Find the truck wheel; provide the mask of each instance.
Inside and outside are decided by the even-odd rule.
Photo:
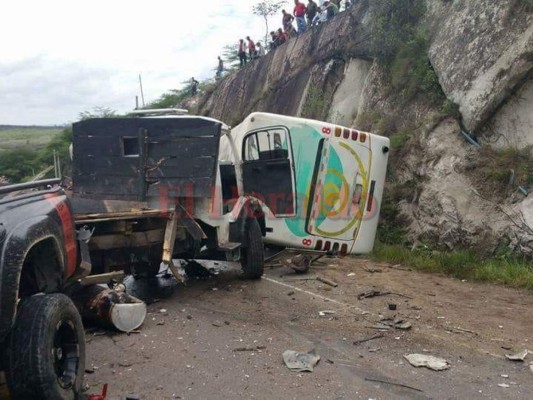
[[[6,374],[9,387],[13,399],[46,399],[75,400],[81,392],[85,366],[85,337],[81,318],[72,301],[64,294],[33,295],[21,301],[15,322],[8,339],[8,348],[6,354]]]
[[[241,248],[241,262],[244,278],[249,279],[259,279],[263,275],[264,267],[264,248],[260,226],[256,219],[249,219],[246,225],[247,244],[247,248]]]

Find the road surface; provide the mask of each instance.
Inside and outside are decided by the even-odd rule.
[[[433,274],[423,274],[406,268],[362,259],[338,259],[324,259],[306,275],[297,275],[285,267],[268,268],[263,279],[256,281],[243,281],[234,266],[223,266],[223,271],[206,279],[191,279],[187,286],[177,285],[173,279],[160,278],[155,281],[128,281],[131,291],[149,301],[147,320],[138,332],[128,335],[89,329],[87,335],[87,367],[86,380],[90,393],[98,393],[105,382],[109,384],[109,399],[119,399],[128,395],[143,399],[467,399],[533,399],[533,373],[528,365],[533,359],[533,352],[523,363],[506,360],[505,355],[533,347],[533,295],[529,292],[492,285],[465,282]],[[322,358],[313,372],[291,372],[282,362],[282,353],[288,349],[303,352],[315,350]],[[451,368],[439,372],[411,366],[403,356],[412,353],[428,354],[446,359]],[[411,323],[411,329],[379,329],[387,319]],[[369,290],[392,293],[387,295],[358,299],[358,295]],[[338,282],[337,288],[317,281],[317,275]],[[384,336],[357,344],[353,343],[380,335]],[[396,311],[389,310],[389,303],[396,305]],[[319,316],[319,311],[332,311],[324,316]]]

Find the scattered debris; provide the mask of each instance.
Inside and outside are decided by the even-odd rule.
[[[102,393],[97,395],[89,395],[87,398],[87,400],[105,400],[107,395],[108,384],[107,383],[103,385]]]
[[[324,317],[330,315],[334,315],[337,313],[334,311],[329,310],[325,310],[323,311],[319,311],[319,316]]]
[[[528,354],[528,350],[524,350],[516,354],[510,355],[512,354],[506,354],[505,357],[510,360],[513,361],[524,361]]]
[[[162,309],[159,310],[160,313],[165,314],[167,313],[167,309],[162,308]]]
[[[388,309],[393,311],[397,309],[397,305],[394,303],[388,303]]]
[[[287,293],[287,296],[291,296],[295,294],[295,292],[293,291],[291,291]]]
[[[509,378],[509,375],[505,374],[499,375],[503,378]]]
[[[395,319],[387,318],[383,318],[380,322],[380,324],[386,326],[387,328],[390,327],[401,330],[408,330],[412,328],[412,324],[408,321],[406,321],[401,318],[393,318]]]
[[[371,326],[367,326],[365,327],[371,329],[386,330],[384,331],[390,330],[390,327],[391,326],[380,323],[375,323],[377,324]]]
[[[286,350],[283,354],[283,360],[285,364],[291,371],[302,372],[308,371],[312,373],[314,368],[319,361],[320,360],[320,356],[316,354],[314,350],[308,353],[301,353],[294,351],[290,350]]]
[[[411,386],[399,383],[377,379],[371,378],[365,378],[366,381],[381,383],[407,388],[415,391],[422,392],[424,392],[422,390]]]
[[[361,293],[356,297],[360,300],[365,298],[369,298],[381,296],[392,295],[396,295],[402,297],[409,298],[407,299],[411,299],[413,298],[399,293],[387,291],[381,291],[372,289]]]
[[[347,274],[347,277],[352,277],[356,275],[356,274],[352,272],[352,273]]]
[[[383,271],[383,270],[376,268],[368,268],[362,267],[363,270],[369,273],[382,273]]]
[[[128,295],[125,291],[124,285],[118,285],[116,290],[97,285],[91,285],[83,287],[75,292],[72,296],[73,301],[84,320],[104,328],[113,328],[123,332],[129,332],[134,330],[141,326],[145,319],[147,311],[145,303],[135,297]]]
[[[533,374],[533,364],[531,364],[532,365],[529,365],[530,370]]]
[[[379,334],[368,338],[360,339],[354,341],[353,344],[355,345],[359,345],[359,344],[367,342],[373,340],[377,339],[382,338],[385,336],[381,334]]]
[[[245,347],[240,347],[233,349],[233,352],[251,352],[261,350],[265,350],[266,348],[266,346],[258,345],[259,346]]]
[[[450,368],[449,362],[444,359],[436,357],[430,355],[418,354],[411,354],[403,356],[412,366],[417,367],[425,367],[431,369],[435,371],[441,371]]]
[[[121,367],[128,368],[132,366],[133,364],[133,363],[126,361],[122,362],[118,362],[118,365]]]
[[[509,384],[501,383],[496,386],[498,386],[504,388],[509,388],[510,386]]]
[[[469,333],[477,336],[479,334],[471,330],[466,329],[459,327],[454,327],[455,330],[460,332]]]
[[[333,287],[337,287],[338,285],[337,283],[333,281],[323,277],[319,276],[316,279],[321,282]]]

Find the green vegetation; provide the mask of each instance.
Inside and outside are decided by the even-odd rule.
[[[514,191],[517,186],[529,187],[533,186],[533,146],[527,146],[523,148],[509,147],[502,149],[493,148],[489,146],[484,146],[476,155],[468,167],[476,177],[477,187],[480,192],[492,198],[505,196],[510,191]]]
[[[431,102],[435,104],[446,101],[437,77],[428,57],[429,41],[428,33],[417,24],[426,11],[425,0],[385,0],[371,3],[372,12],[374,16],[371,28],[371,44],[373,51],[381,65],[387,69],[389,77],[389,92],[399,93],[404,105],[416,96],[422,94]]]
[[[390,148],[392,151],[396,151],[402,149],[406,144],[412,136],[410,132],[404,131],[400,131],[390,136]]]
[[[314,85],[310,85],[301,114],[302,118],[308,118],[321,119],[323,118],[325,103],[324,92],[321,88]]]
[[[450,252],[432,252],[426,248],[414,250],[410,250],[400,245],[377,243],[373,255],[375,259],[389,262],[402,264],[423,272],[439,272],[448,274],[459,279],[496,283],[533,290],[533,267],[528,260],[517,257],[506,257],[487,259],[483,259],[470,250],[465,250]]]
[[[69,146],[72,141],[72,132],[71,128],[66,128],[53,136],[43,148],[35,148],[29,147],[4,150],[0,150],[0,175],[5,177],[11,183],[19,183],[27,180],[49,166],[53,165],[53,155],[54,149],[58,154],[63,167],[63,172],[68,173],[70,163],[69,150]],[[50,177],[53,172],[46,176]]]
[[[61,128],[51,127],[52,128],[41,127],[37,128],[29,127],[14,127],[12,128],[4,129],[0,130],[0,151],[14,149],[39,149],[45,147],[50,140],[61,131]]]

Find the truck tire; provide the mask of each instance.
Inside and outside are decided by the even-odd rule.
[[[246,233],[245,231],[247,247],[241,249],[241,263],[244,279],[259,279],[263,275],[264,269],[264,248],[260,226],[258,220],[254,218],[248,220],[246,226]]]
[[[75,400],[81,392],[85,367],[85,337],[81,318],[72,301],[66,296],[62,294],[51,294],[47,295],[36,295],[26,298],[21,301],[15,322],[8,339],[8,347],[6,353],[6,375],[10,391],[13,399],[34,399]]]

